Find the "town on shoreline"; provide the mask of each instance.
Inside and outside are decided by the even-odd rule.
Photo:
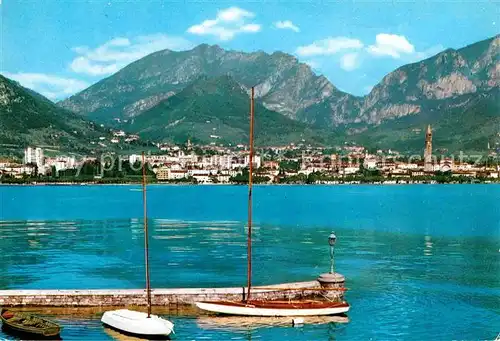
[[[499,182],[500,167],[496,151],[489,149],[481,155],[465,155],[461,152],[458,156],[443,154],[439,157],[432,152],[432,130],[428,125],[423,155],[407,155],[391,150],[371,150],[359,145],[346,145],[332,148],[307,145],[303,143],[259,148],[254,158],[254,167],[253,181],[257,184],[359,184],[363,183],[380,184],[451,183],[488,183]],[[62,155],[46,156],[43,147],[26,147],[22,163],[12,159],[0,158],[0,184],[115,184],[140,183],[142,172],[142,155],[133,153],[121,155],[115,152],[102,153],[98,156],[84,156],[78,158],[74,155]],[[158,144],[144,156],[148,183],[171,184],[244,184],[248,183],[249,153],[246,145],[229,146],[205,145],[193,145],[189,139],[186,144]],[[122,137],[124,132],[120,131],[114,134]]]

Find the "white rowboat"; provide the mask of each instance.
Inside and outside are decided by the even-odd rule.
[[[149,319],[147,313],[133,311],[126,309],[119,309],[121,310],[108,311],[103,314],[101,322],[115,329],[131,334],[142,336],[169,336],[173,331],[174,325],[169,321],[155,315],[150,315]]]
[[[142,156],[142,188],[143,198],[144,220],[144,238],[146,286],[147,302],[147,313],[123,309],[105,312],[101,319],[102,322],[118,331],[139,336],[149,336],[164,337],[170,335],[173,331],[174,325],[169,321],[151,314],[152,303],[151,302],[151,293],[149,271],[149,256],[147,206],[146,191],[145,155],[143,151]]]

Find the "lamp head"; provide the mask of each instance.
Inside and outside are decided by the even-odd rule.
[[[333,232],[329,235],[328,240],[329,245],[333,247],[336,241],[336,236],[334,232]]]

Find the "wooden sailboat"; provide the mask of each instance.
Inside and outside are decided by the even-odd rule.
[[[223,314],[249,316],[308,316],[333,315],[346,313],[350,307],[347,302],[337,302],[313,300],[287,301],[265,300],[253,300],[251,294],[252,278],[252,194],[254,139],[254,89],[253,86],[251,90],[250,113],[250,135],[249,174],[248,197],[248,225],[247,248],[247,291],[246,300],[238,302],[230,301],[203,301],[195,303],[198,308],[206,311]]]
[[[171,322],[156,315],[151,315],[151,294],[149,272],[149,258],[148,235],[147,210],[146,191],[146,183],[145,160],[144,153],[142,153],[142,184],[143,194],[144,216],[145,252],[146,283],[147,303],[147,313],[125,309],[114,310],[105,312],[102,317],[101,321],[106,325],[119,331],[138,336],[155,337],[161,337],[170,335],[173,331],[174,326]]]

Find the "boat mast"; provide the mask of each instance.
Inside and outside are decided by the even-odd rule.
[[[254,122],[254,86],[251,89],[250,114],[250,131],[249,142],[250,146],[249,163],[249,174],[248,197],[248,227],[247,250],[247,260],[248,264],[247,269],[247,277],[248,281],[247,285],[248,289],[247,296],[247,301],[250,301],[251,289],[252,263],[252,190],[253,160],[253,156]]]
[[[147,206],[146,187],[146,178],[145,157],[144,152],[142,152],[142,181],[143,199],[144,221],[144,229],[145,261],[146,281],[147,303],[147,309],[148,318],[150,318],[151,312],[151,292],[150,288],[149,267],[148,234]]]

